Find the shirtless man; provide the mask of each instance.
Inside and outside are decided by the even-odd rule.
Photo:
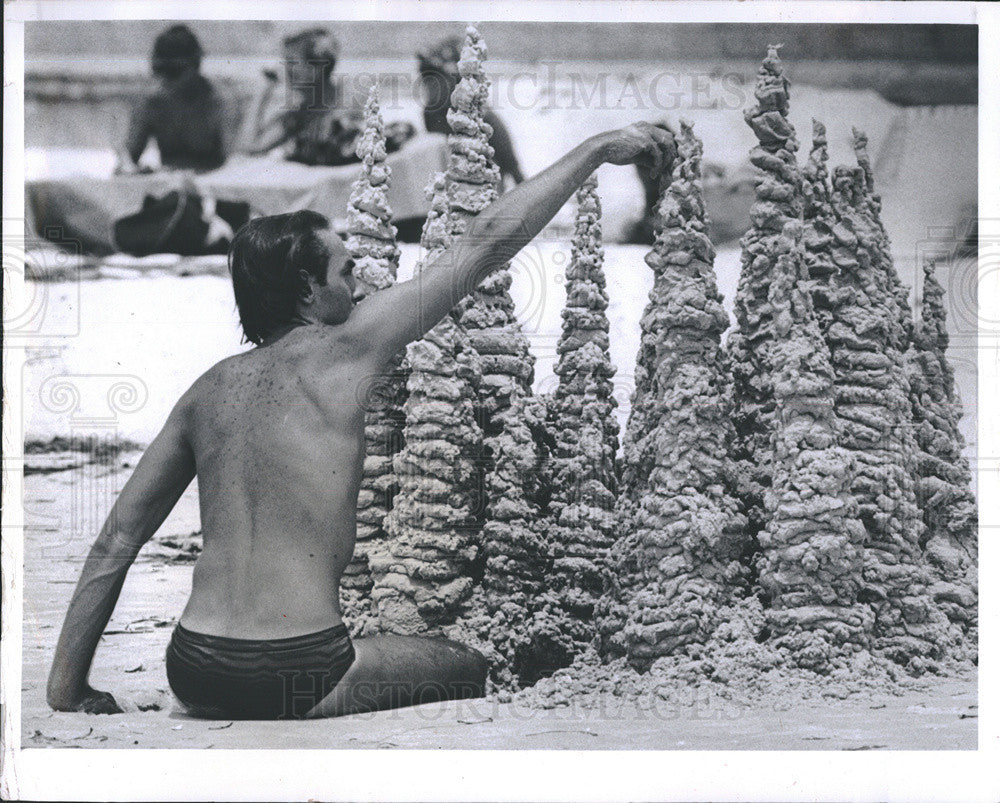
[[[176,695],[194,714],[232,718],[320,717],[375,710],[445,698],[482,696],[487,666],[480,654],[445,639],[386,635],[350,641],[339,609],[339,580],[351,557],[355,538],[355,513],[364,452],[364,410],[359,401],[368,378],[382,373],[395,355],[441,320],[464,295],[529,242],[599,164],[641,163],[658,172],[674,152],[669,132],[640,123],[590,138],[534,178],[517,186],[478,216],[466,234],[415,278],[358,301],[349,254],[322,216],[307,211],[258,219],[241,228],[230,252],[235,294],[246,338],[259,347],[222,361],[200,377],[181,398],[120,494],[87,559],[67,613],[48,682],[48,702],[55,710],[112,713],[121,711],[111,694],[93,689],[87,681],[92,658],[136,553],[155,533],[192,479],[198,475],[204,549],[194,568],[192,592],[167,652],[168,679]]]

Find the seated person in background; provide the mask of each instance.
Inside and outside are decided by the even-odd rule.
[[[313,28],[287,38],[282,42],[287,88],[286,97],[280,99],[278,108],[274,108],[278,76],[275,70],[264,70],[266,84],[255,100],[248,114],[243,137],[245,151],[252,155],[262,154],[284,144],[287,148],[286,159],[311,165],[341,165],[358,161],[355,151],[356,143],[363,130],[363,98],[354,94],[346,96],[343,83],[334,73],[340,49],[337,39],[326,29]],[[412,126],[391,124],[386,127],[387,151],[396,151],[413,133]]]
[[[226,161],[223,134],[225,105],[209,80],[199,73],[203,52],[197,38],[186,25],[174,25],[156,37],[151,58],[152,71],[162,84],[157,91],[140,102],[131,115],[124,151],[119,157],[117,172],[135,172],[140,158],[151,138],[157,142],[162,167],[206,171],[220,167]]]
[[[424,109],[423,113],[425,126],[428,132],[447,134],[451,131],[447,121],[447,112],[450,106],[450,97],[460,79],[458,65],[463,39],[458,36],[451,36],[441,41],[432,48],[417,54]],[[495,152],[494,156],[505,184],[508,177],[516,184],[521,183],[524,179],[515,154],[510,134],[498,116],[491,110],[486,110],[485,120],[494,130],[489,142]]]

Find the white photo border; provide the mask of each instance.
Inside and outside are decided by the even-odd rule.
[[[1000,783],[1000,722],[997,685],[985,682],[979,688],[979,746],[977,751],[862,753],[853,752],[633,751],[505,751],[129,750],[46,750],[21,748],[20,718],[22,545],[21,468],[7,447],[20,454],[21,397],[18,389],[25,349],[4,342],[2,648],[2,794],[3,799],[60,800],[305,800],[309,799],[522,800],[732,799],[737,800],[996,800]],[[642,1],[552,0],[513,2],[379,0],[367,3],[320,0],[248,3],[229,0],[50,0],[14,0],[4,6],[4,243],[23,214],[23,33],[25,20],[145,19],[442,20],[557,20],[627,22],[929,23],[979,24],[980,39],[979,168],[980,218],[1000,225],[1000,9],[988,3],[942,2],[770,2],[766,0],[667,3]],[[999,677],[997,635],[1000,624],[1000,589],[989,581],[1000,563],[995,535],[1000,523],[1000,456],[1000,424],[996,423],[999,349],[979,331],[980,566],[980,677]],[[980,264],[980,320],[1000,321],[1000,279]],[[8,280],[5,261],[4,303],[15,306],[25,284]]]

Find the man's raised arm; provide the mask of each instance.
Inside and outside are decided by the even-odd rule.
[[[626,128],[597,135],[585,141],[542,172],[503,195],[477,217],[464,235],[416,277],[375,294],[359,303],[345,326],[346,332],[371,352],[376,364],[384,364],[409,343],[419,338],[436,324],[489,274],[511,260],[549,221],[594,170],[603,163],[622,164],[639,163],[658,174],[675,153],[673,138],[668,131],[647,123],[636,123]]]
[[[88,675],[95,650],[113,611],[128,571],[141,547],[157,530],[195,475],[194,455],[186,439],[182,408],[176,408],[163,429],[146,451],[116,501],[86,560],[63,625],[48,681],[47,698],[49,705],[56,710],[83,710],[89,713],[115,713],[121,710],[110,694],[92,689],[88,683]]]

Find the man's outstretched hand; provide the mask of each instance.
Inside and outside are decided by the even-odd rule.
[[[634,163],[640,167],[648,170],[651,176],[656,177],[670,166],[677,154],[677,149],[672,133],[665,128],[645,122],[638,122],[621,129],[604,133],[603,152],[605,161],[612,164],[619,165]]]
[[[118,704],[114,697],[108,692],[99,691],[88,686],[83,693],[73,701],[56,701],[50,700],[51,707],[58,711],[81,712],[92,714],[114,714],[123,713],[123,709]]]

